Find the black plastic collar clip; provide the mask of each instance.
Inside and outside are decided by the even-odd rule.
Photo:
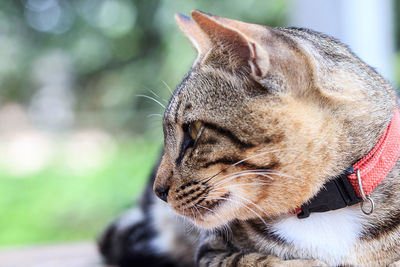
[[[350,174],[354,173],[353,167],[351,167],[336,178],[331,180],[324,184],[323,188],[310,200],[306,203],[301,206],[301,212],[296,216],[300,219],[309,217],[311,212],[324,212],[338,209],[353,205],[358,203],[362,200],[356,194],[347,177]]]

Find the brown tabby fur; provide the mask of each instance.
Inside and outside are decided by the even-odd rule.
[[[193,11],[192,20],[177,15],[178,24],[200,53],[188,75],[177,89],[166,110],[163,123],[165,138],[164,154],[154,184],[155,191],[169,187],[168,204],[178,213],[189,218],[201,227],[211,229],[229,224],[233,234],[227,235],[205,231],[196,261],[202,266],[263,266],[269,265],[307,266],[324,264],[317,259],[312,259],[309,253],[281,240],[269,232],[260,217],[267,223],[287,214],[314,196],[328,179],[336,176],[365,155],[373,148],[391,119],[397,101],[393,88],[380,75],[354,55],[348,48],[334,39],[310,30],[293,28],[272,28],[231,20]],[[374,213],[368,216],[360,213],[365,219],[362,235],[341,264],[355,266],[367,265],[383,266],[400,259],[400,162],[371,195],[377,205]],[[194,121],[203,121],[202,132],[194,145],[182,151],[185,126]],[[273,180],[255,173],[226,180],[229,174],[254,169],[270,170],[269,175]]]

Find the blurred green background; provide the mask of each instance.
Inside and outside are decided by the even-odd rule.
[[[188,70],[195,56],[194,51],[175,25],[173,15],[177,12],[188,14],[193,8],[224,16],[274,26],[287,25],[289,1],[239,0],[224,1],[206,0],[86,0],[78,1],[50,0],[2,0],[0,5],[0,246],[10,246],[72,240],[94,239],[108,222],[135,202],[143,187],[162,146],[161,115],[173,89]],[[400,52],[396,57],[396,77],[400,78]],[[400,45],[400,28],[397,24],[397,51]],[[159,103],[138,95],[145,95],[155,98]],[[396,1],[396,10],[400,9],[400,1]]]

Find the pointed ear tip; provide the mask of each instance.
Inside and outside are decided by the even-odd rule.
[[[190,17],[184,15],[180,13],[176,13],[174,16],[176,21],[178,22],[181,21],[191,21]]]
[[[195,10],[191,10],[190,15],[191,13],[191,16],[201,13],[199,10],[193,9]]]

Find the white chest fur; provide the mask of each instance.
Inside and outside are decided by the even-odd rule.
[[[295,216],[292,216],[281,219],[272,225],[272,229],[276,234],[287,242],[293,245],[294,247],[303,251],[305,256],[321,259],[330,264],[337,264],[351,252],[353,246],[361,234],[363,220],[359,208],[357,207],[349,207],[338,210],[321,213],[312,213],[309,218],[299,219]]]

